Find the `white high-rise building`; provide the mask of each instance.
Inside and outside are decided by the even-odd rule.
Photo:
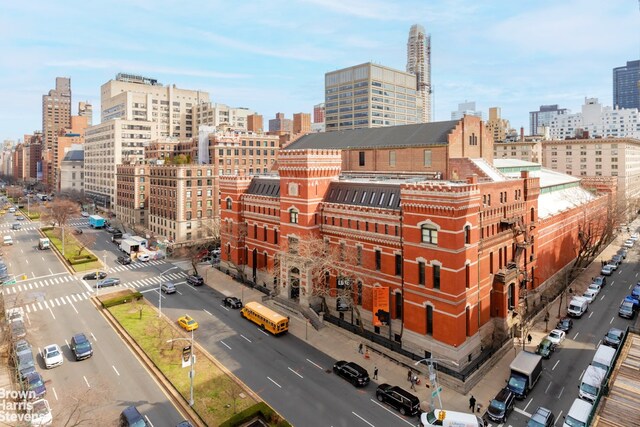
[[[627,137],[640,139],[640,114],[638,109],[633,108],[627,109],[623,109],[608,107],[604,107],[599,103],[597,98],[585,98],[585,104],[583,105],[580,113],[556,115],[549,124],[551,140],[562,140],[567,138],[582,137],[584,132],[588,132],[590,138],[600,137],[601,138],[618,138]]]
[[[426,34],[423,25],[413,24],[410,29],[407,45],[407,60],[406,71],[417,76],[417,85],[418,97],[421,101],[421,122],[426,123],[432,121],[432,101],[431,97],[432,93],[431,78],[431,43],[430,36]]]
[[[466,101],[463,103],[458,104],[458,110],[451,112],[451,120],[460,120],[466,115],[474,116],[479,117],[484,121],[484,115],[482,111],[476,110],[476,105],[475,101]]]

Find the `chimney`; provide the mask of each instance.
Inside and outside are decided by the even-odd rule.
[[[521,127],[520,130],[520,139],[523,143],[524,141],[524,127]]]

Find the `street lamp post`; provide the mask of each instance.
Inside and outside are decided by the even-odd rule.
[[[445,361],[454,364],[455,366],[459,366],[457,362],[450,360],[434,358],[424,358],[414,363],[414,366],[418,366],[421,362],[428,362],[429,374],[429,380],[432,385],[434,389],[431,394],[431,399],[430,403],[432,411],[434,408],[433,400],[437,394],[439,404],[441,409],[443,408],[441,399],[440,394],[440,388],[438,384],[437,377],[437,361]]]
[[[190,370],[189,374],[190,380],[190,396],[189,405],[192,406],[194,405],[194,390],[193,386],[194,376],[195,352],[194,341],[194,337],[193,330],[191,330],[191,339],[181,338],[172,339],[165,342],[170,343],[177,341],[181,341],[181,340],[190,342],[191,347],[190,364]]]
[[[159,297],[159,306],[158,317],[161,317],[161,307],[162,293],[161,288],[162,284],[162,280],[160,280],[159,285],[158,291]],[[160,274],[160,277],[165,276],[163,275],[170,271],[178,268],[177,265],[166,270]]]

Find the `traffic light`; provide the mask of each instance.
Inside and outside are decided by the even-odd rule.
[[[384,324],[388,324],[389,322],[389,312],[379,309],[375,314],[380,322]]]

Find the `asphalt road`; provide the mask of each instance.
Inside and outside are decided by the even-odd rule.
[[[92,294],[91,284],[80,280],[81,274],[71,276],[61,264],[52,250],[37,250],[39,224],[22,221],[23,229],[13,231],[9,225],[15,221],[13,215],[9,213],[0,221],[0,235],[11,234],[15,245],[2,248],[11,275],[17,275],[18,283],[11,285],[5,285],[3,291],[6,307],[22,306],[26,312],[27,338],[38,353],[46,345],[56,343],[62,348],[64,355],[64,365],[46,371],[42,358],[37,356],[39,371],[44,377],[48,391],[47,396],[56,422],[67,418],[72,409],[78,408],[89,421],[105,425],[113,423],[126,406],[136,405],[154,426],[177,425],[183,418],[116,333],[95,309],[88,299]],[[73,333],[84,332],[92,343],[94,354],[90,359],[76,362],[68,345]],[[132,269],[123,273],[126,277],[139,278],[146,277],[149,273]],[[74,218],[69,222],[74,226],[86,226],[87,220],[82,218]],[[86,233],[107,234],[91,230]],[[27,279],[23,281],[21,275],[26,275]]]
[[[610,328],[626,329],[634,321],[618,317],[618,308],[625,296],[630,294],[632,288],[638,281],[640,266],[636,261],[638,257],[638,249],[640,245],[636,244],[636,247],[629,251],[626,259],[611,276],[607,278],[607,283],[582,317],[574,320],[573,328],[567,333],[567,338],[548,360],[543,360],[543,372],[539,381],[533,390],[525,400],[517,403],[516,408],[508,418],[506,426],[523,426],[539,406],[550,409],[556,417],[556,425],[561,426],[564,418],[575,398],[578,398],[578,390],[583,373],[590,364],[597,348]],[[550,313],[552,319],[549,323],[549,330],[555,326],[557,313]]]

